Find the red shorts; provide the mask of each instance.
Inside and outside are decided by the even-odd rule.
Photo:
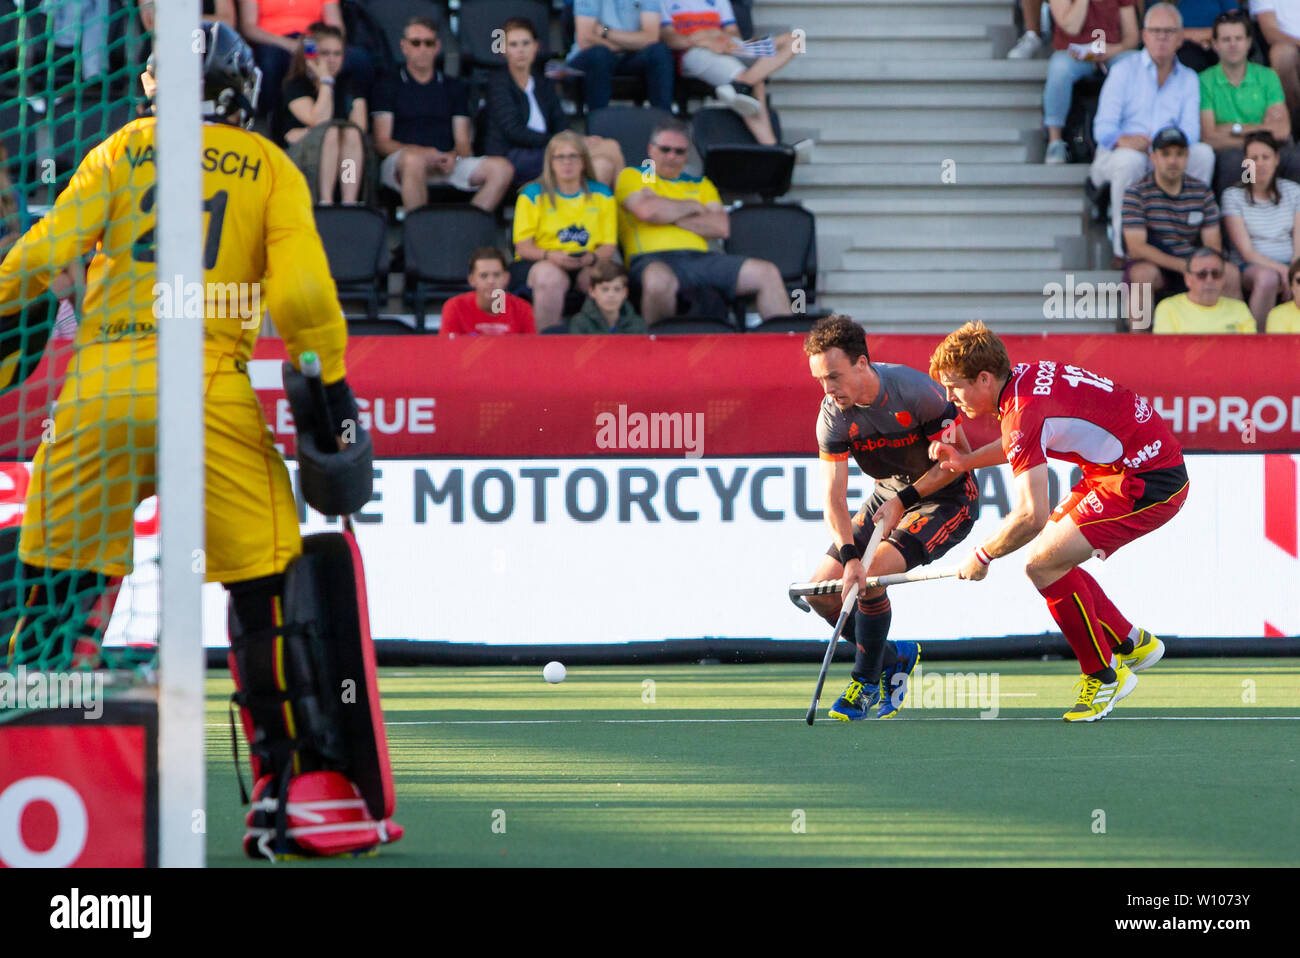
[[[1086,476],[1071,490],[1071,494],[1052,511],[1051,520],[1056,522],[1069,515],[1089,543],[1106,556],[1112,555],[1122,546],[1160,527],[1177,513],[1185,502],[1189,486],[1185,466],[1179,466],[1140,473],[1118,473],[1112,476]]]

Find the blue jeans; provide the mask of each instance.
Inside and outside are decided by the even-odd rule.
[[[613,75],[645,74],[650,104],[666,110],[671,110],[675,72],[675,65],[671,52],[664,43],[655,43],[635,52],[616,52],[604,46],[596,45],[575,54],[569,58],[569,64],[584,72],[585,104],[588,112],[607,106],[611,97]]]
[[[1048,73],[1044,89],[1044,125],[1050,127],[1064,127],[1071,106],[1073,87],[1080,80],[1097,72],[1100,68],[1097,64],[1076,60],[1066,51],[1055,51],[1049,59]],[[1137,52],[1130,49],[1113,57],[1107,63],[1108,67]]]
[[[1098,66],[1094,63],[1076,60],[1067,51],[1059,50],[1053,53],[1049,60],[1047,76],[1043,94],[1044,126],[1063,128],[1071,106],[1073,87],[1080,80],[1098,72]]]

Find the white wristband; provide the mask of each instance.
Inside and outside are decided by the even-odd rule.
[[[976,548],[975,553],[976,558],[982,565],[987,566],[991,563],[992,557],[987,552],[982,545]]]

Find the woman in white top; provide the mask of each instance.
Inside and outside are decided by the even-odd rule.
[[[1246,163],[1243,169],[1243,185],[1227,189],[1223,195],[1223,211],[1227,234],[1235,251],[1232,258],[1241,270],[1243,286],[1252,313],[1262,329],[1269,312],[1280,300],[1284,302],[1291,297],[1288,268],[1300,244],[1300,184],[1278,177],[1279,147],[1272,134],[1265,130],[1247,134],[1244,143]]]

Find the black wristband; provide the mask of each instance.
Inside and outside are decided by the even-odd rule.
[[[911,509],[920,501],[921,497],[913,485],[909,484],[898,491],[897,496],[898,499],[905,509]]]
[[[855,544],[850,543],[840,547],[839,556],[841,562],[845,567],[852,560],[861,558],[860,553]]]

